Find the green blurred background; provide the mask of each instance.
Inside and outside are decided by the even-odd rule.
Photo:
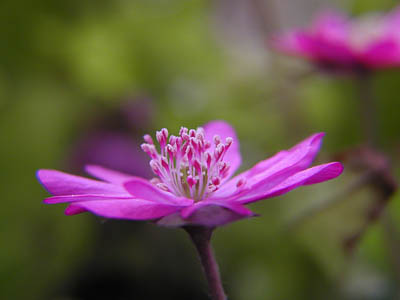
[[[221,0],[217,1],[177,0],[51,1],[3,0],[0,4],[0,132],[3,139],[0,149],[2,205],[0,223],[0,299],[207,299],[207,291],[195,253],[183,231],[162,228],[140,222],[106,221],[89,214],[65,217],[62,206],[45,206],[41,201],[47,194],[34,177],[38,168],[52,168],[82,174],[82,165],[96,155],[96,164],[114,155],[112,137],[117,136],[122,153],[126,153],[127,135],[132,143],[133,162],[117,162],[122,169],[146,176],[147,159],[137,155],[142,135],[165,126],[175,133],[182,125],[193,128],[214,119],[224,119],[235,127],[240,138],[244,169],[281,149],[288,148],[312,133],[322,131],[327,133],[318,161],[327,162],[337,153],[364,142],[360,126],[358,90],[351,76],[332,76],[313,71],[307,63],[269,51],[266,40],[274,31],[292,26],[307,24],[314,13],[325,7],[338,7],[354,15],[393,8],[397,1],[385,0],[324,1],[320,0]],[[368,207],[374,200],[367,186],[348,196],[341,195],[336,203],[323,211],[296,222],[301,215],[346,187],[358,177],[357,173],[347,170],[339,179],[316,186],[302,188],[286,195],[257,203],[251,207],[262,217],[238,222],[216,230],[214,244],[229,300],[297,299],[399,299],[400,291],[400,228],[400,198],[395,196],[388,205],[386,215],[391,223],[379,221],[369,226],[352,255],[347,255],[343,247],[344,240],[362,227]],[[400,70],[387,70],[374,74],[373,83],[376,93],[380,145],[390,157],[397,179],[400,172],[400,114],[399,110]],[[99,154],[101,146],[112,148]]]

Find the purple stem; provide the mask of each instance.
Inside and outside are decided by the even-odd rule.
[[[201,261],[202,267],[208,283],[209,292],[212,300],[225,300],[227,299],[224,291],[219,271],[219,268],[214,255],[212,247],[210,242],[212,234],[214,228],[210,228],[198,226],[188,226],[184,228],[188,233],[196,248]]]

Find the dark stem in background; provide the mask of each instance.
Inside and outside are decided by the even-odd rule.
[[[346,196],[352,195],[353,193],[357,192],[368,183],[370,182],[373,177],[373,172],[368,171],[349,183],[342,189],[338,190],[334,193],[325,199],[318,202],[314,204],[296,217],[290,221],[287,227],[290,230],[297,228],[302,225],[302,224],[316,215],[327,210],[332,207],[342,202],[347,200]]]
[[[360,100],[359,106],[360,108],[361,120],[361,125],[364,132],[364,137],[367,142],[369,146],[376,146],[377,140],[378,124],[376,114],[377,113],[376,109],[375,96],[373,92],[372,73],[366,70],[360,70],[356,75],[356,80],[357,78]]]
[[[398,282],[400,282],[400,260],[399,256],[400,250],[400,246],[399,233],[390,214],[386,212],[384,212],[383,225],[385,229],[385,235],[387,242],[389,245],[389,254],[394,264],[394,269],[398,272],[395,272],[396,277]],[[400,291],[396,291],[398,292],[399,300],[400,298]]]
[[[184,228],[189,235],[195,246],[202,264],[203,270],[207,280],[208,284],[209,292],[212,300],[225,300],[227,299],[224,291],[219,271],[219,268],[214,255],[210,240],[213,232],[214,228],[210,228],[198,226],[188,226]]]
[[[390,163],[387,163],[387,166],[383,168],[377,168],[376,179],[371,184],[380,194],[377,207],[369,215],[369,223],[372,222],[382,215],[382,221],[386,235],[386,238],[397,279],[400,280],[400,259],[397,254],[400,247],[399,240],[397,235],[398,233],[395,229],[389,213],[390,212],[384,211],[388,201],[398,189],[396,180],[393,177],[390,168]],[[359,87],[360,96],[361,116],[363,124],[364,132],[369,147],[373,149],[378,147],[378,122],[376,106],[376,97],[373,90],[372,79],[372,73],[368,71],[362,70],[356,74]],[[379,152],[380,157],[381,156],[388,162],[389,160],[385,154]],[[372,162],[372,166],[378,162]]]

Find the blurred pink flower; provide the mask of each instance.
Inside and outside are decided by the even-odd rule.
[[[357,69],[374,69],[400,66],[400,7],[390,13],[383,15],[368,15],[355,19],[350,19],[339,13],[331,11],[320,14],[312,23],[310,27],[305,29],[296,29],[286,33],[275,35],[271,42],[273,47],[288,54],[303,57],[323,67],[348,70]]]
[[[254,216],[253,212],[243,205],[283,194],[302,185],[314,184],[335,178],[342,173],[343,167],[338,161],[309,168],[321,145],[323,133],[314,134],[289,150],[279,152],[272,157],[260,162],[248,170],[230,179],[241,163],[238,140],[234,130],[230,125],[222,121],[213,121],[196,130],[192,130],[182,127],[178,136],[169,135],[167,129],[163,129],[156,134],[160,152],[156,148],[151,137],[147,134],[142,148],[151,158],[150,164],[152,171],[158,176],[151,181],[92,165],[87,166],[86,171],[102,181],[93,180],[53,170],[39,170],[37,174],[39,180],[52,196],[43,201],[48,204],[69,203],[65,213],[71,215],[88,211],[107,218],[138,220],[154,220],[161,225],[172,226],[199,225],[211,227],[222,225],[240,219]]]

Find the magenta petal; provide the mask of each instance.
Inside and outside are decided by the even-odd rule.
[[[316,166],[300,172],[292,177],[296,176],[299,181],[303,178],[307,178],[302,185],[308,185],[315,184],[330,180],[335,178],[342,174],[344,169],[342,164],[338,162],[333,162],[325,164]],[[294,177],[292,180],[296,180]],[[289,179],[285,181],[286,183]]]
[[[288,150],[290,154],[288,155],[298,156],[296,155],[301,156],[301,160],[299,162],[303,168],[308,167],[313,161],[315,157],[318,153],[320,149],[322,144],[322,140],[325,135],[325,133],[324,132],[320,132],[312,135]]]
[[[352,19],[333,11],[326,13],[319,14],[315,20],[308,29],[294,30],[287,34],[277,35],[274,39],[272,45],[276,48],[289,54],[305,57],[319,65],[335,69],[353,69],[363,68],[374,69],[400,66],[400,37],[398,28],[400,28],[400,7],[398,7],[382,17],[371,19],[373,23],[366,22],[362,19]],[[357,42],[358,37],[365,41],[360,44]],[[377,28],[376,32],[373,28]]]
[[[322,142],[325,133],[316,133],[307,138],[293,147],[286,151],[280,151],[275,155],[270,158],[260,162],[250,169],[247,177],[248,179],[255,178],[258,176],[263,177],[268,174],[278,172],[288,167],[294,167],[295,171],[301,170],[306,168],[310,166],[320,149]]]
[[[254,169],[251,169],[247,178],[247,179],[252,186],[265,183],[268,187],[277,184],[271,182],[281,181],[286,178],[310,166],[321,146],[324,133],[318,133],[309,137],[286,152],[278,153],[277,157],[274,156],[271,160],[264,161],[256,165]],[[265,184],[262,188],[266,188]]]
[[[225,155],[224,160],[230,163],[230,168],[228,174],[227,179],[237,170],[241,163],[240,145],[235,130],[227,123],[223,121],[212,121],[204,125],[205,135],[206,140],[214,141],[213,140],[214,135],[219,135],[224,143],[227,137],[231,137],[233,139],[233,143],[230,148]],[[215,146],[213,143],[212,150]]]
[[[217,206],[225,208],[230,210],[238,214],[245,216],[249,216],[253,215],[253,212],[249,209],[242,205],[236,203],[220,201],[205,200],[203,201],[197,202],[197,203],[191,206],[186,208],[181,211],[181,216],[185,219],[189,218],[190,217],[197,211],[206,207],[211,206]]]
[[[134,176],[123,173],[105,168],[100,166],[94,165],[86,165],[85,167],[85,171],[89,174],[99,179],[112,183],[117,184],[121,184],[126,181],[130,180],[130,179]]]
[[[101,200],[121,200],[132,199],[134,198],[130,195],[123,197],[120,196],[122,195],[94,195],[86,194],[84,195],[74,195],[56,196],[50,197],[45,199],[43,202],[47,204],[69,203],[74,202],[88,201]]]
[[[175,212],[175,213],[168,215],[165,216],[156,221],[156,224],[161,226],[170,227],[180,227],[188,225],[191,225],[189,221],[182,218],[180,212]]]
[[[271,46],[276,49],[288,54],[293,55],[301,56],[309,58],[313,58],[312,48],[313,44],[313,40],[309,36],[303,32],[299,31],[291,31],[293,32],[288,32],[281,35],[274,35],[270,41]]]
[[[37,177],[41,183],[47,190],[51,194],[57,196],[68,195],[89,194],[112,195],[117,195],[124,196],[129,195],[122,187],[112,184],[98,181],[78,176],[72,175],[62,172],[54,170],[48,170],[42,169],[37,172]]]
[[[202,205],[197,208],[191,212],[190,216],[183,219],[190,222],[190,224],[205,226],[210,227],[221,226],[231,222],[239,220],[244,218],[248,218],[255,215],[248,209],[243,206],[241,206],[218,203],[211,203]],[[183,210],[181,214],[182,216]]]
[[[218,191],[214,193],[214,198],[223,198],[236,195],[239,191],[236,190],[236,185],[239,180],[244,179],[246,180],[247,190],[248,193],[252,193],[255,188],[267,190],[278,184],[292,175],[310,166],[321,146],[324,133],[317,133],[312,135],[288,150],[279,152],[270,158],[258,163],[250,169],[236,176],[224,184]]]
[[[82,213],[87,212],[87,210],[83,208],[76,205],[70,204],[65,210],[65,215],[69,216],[78,214]]]
[[[132,199],[128,200],[119,200],[111,201],[113,200],[90,201],[75,202],[69,205],[65,212],[68,216],[86,211],[89,211],[97,215],[108,218],[136,220],[150,220],[160,218],[167,215],[172,214],[180,210],[182,207],[177,206],[162,204],[156,202],[139,199]]]
[[[366,65],[378,68],[383,67],[388,67],[398,65],[400,64],[400,42],[398,42],[394,39],[389,38],[385,40],[378,41],[370,45],[364,52],[360,54],[360,60]]]
[[[195,225],[211,227],[221,226],[234,221],[255,216],[253,212],[241,204],[224,202],[222,201],[212,201],[206,200],[198,202],[194,205],[183,209],[180,213],[169,215],[157,221],[158,225],[173,227],[188,225]]]
[[[222,185],[214,194],[213,198],[225,198],[233,195],[238,193],[236,185],[239,180],[251,178],[251,177],[264,171],[284,158],[288,153],[288,151],[284,150],[279,152],[273,156],[265,160],[258,163],[248,170],[241,173]]]
[[[329,64],[341,66],[346,67],[352,66],[356,62],[353,54],[350,49],[348,44],[342,44],[335,41],[323,41],[316,39],[312,45],[313,58],[317,61],[323,64]]]
[[[330,10],[331,11],[326,11],[318,15],[318,16],[313,22],[311,26],[311,30],[314,34],[320,38],[339,41],[345,41],[348,36],[350,27],[350,22],[346,16],[341,13],[336,11]]]
[[[243,204],[284,194],[302,185],[307,185],[314,184],[330,180],[339,176],[343,171],[343,167],[341,163],[335,162],[330,163],[316,166],[297,173],[295,175],[291,176],[276,186],[269,190],[256,189],[250,193],[242,196],[237,199],[239,203]]]
[[[148,181],[147,180],[135,177],[129,181],[124,184],[125,189],[131,194],[136,197],[147,200],[152,201],[177,205],[187,206],[192,204],[194,200],[176,196],[168,192],[163,191],[159,188],[155,186]]]
[[[396,7],[396,8],[386,15],[385,20],[386,26],[388,31],[392,31],[398,33],[398,29],[400,25],[400,6]]]
[[[288,54],[293,55],[301,56],[320,63],[335,63],[346,66],[354,63],[354,57],[349,47],[348,41],[349,31],[349,22],[345,17],[335,12],[329,12],[320,15],[314,22],[310,29],[294,30],[285,34],[275,36],[272,42],[272,46]]]

